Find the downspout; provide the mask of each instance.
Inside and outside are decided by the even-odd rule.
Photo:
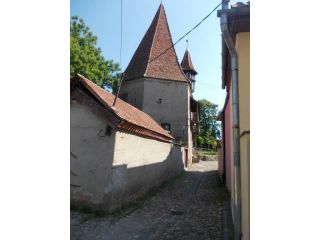
[[[220,18],[220,22],[222,34],[224,40],[228,48],[231,57],[232,85],[232,91],[233,123],[233,142],[234,180],[234,192],[235,190],[234,199],[234,227],[235,235],[234,233],[235,240],[239,240],[242,238],[241,229],[241,187],[240,156],[239,152],[240,148],[239,133],[239,117],[238,82],[238,58],[236,49],[230,33],[228,28],[227,15],[229,0],[222,0],[222,9]]]

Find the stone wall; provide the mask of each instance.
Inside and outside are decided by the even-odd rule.
[[[177,140],[175,141],[188,147],[188,166],[190,166],[192,162],[192,149],[193,145],[192,140],[192,135],[190,127],[190,103],[191,91],[188,83],[180,81],[175,81],[160,79],[142,78],[128,81],[124,81],[120,91],[120,96],[127,96],[127,102],[138,108],[148,114],[160,124],[170,124],[171,128],[171,135]]]
[[[188,142],[188,135],[191,133],[189,127],[190,129],[190,98],[189,87],[187,83],[183,82],[163,80],[153,79],[146,79],[144,83],[144,92],[143,111],[153,117],[159,124],[164,123],[169,123],[171,126],[171,132],[172,136],[176,139],[181,139],[187,146]]]
[[[70,182],[71,198],[72,202],[84,203],[85,204],[89,203],[93,206],[99,205],[102,200],[104,195],[103,188],[104,185],[111,180],[111,171],[114,152],[115,136],[115,132],[113,129],[110,136],[103,136],[105,128],[108,124],[103,120],[92,113],[89,108],[74,101],[71,102],[70,115],[71,124],[70,129]]]
[[[104,190],[105,194],[103,204],[105,209],[111,210],[120,207],[141,196],[152,188],[159,185],[164,181],[170,179],[183,171],[183,165],[182,156],[184,148],[177,145],[146,138],[118,131],[116,134],[116,143],[111,181],[106,185]]]
[[[134,106],[139,109],[142,110],[143,103],[144,97],[144,80],[142,79],[135,79],[137,80],[129,81],[123,81],[120,91],[119,97],[123,100]]]
[[[104,136],[105,128],[108,124],[106,121],[92,113],[89,108],[76,102],[71,102],[71,116],[70,149],[71,153],[70,160],[71,205],[85,206],[95,210],[100,210],[111,211],[118,207],[120,207],[141,196],[148,190],[155,186],[160,185],[163,181],[175,176],[183,171],[183,156],[184,148],[180,146],[127,133],[112,128],[110,135]]]

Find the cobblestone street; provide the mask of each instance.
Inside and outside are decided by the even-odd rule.
[[[75,240],[80,239],[130,240],[135,239],[140,240],[191,239],[207,240],[212,239],[231,239],[232,235],[232,230],[230,204],[228,192],[224,185],[220,183],[217,170],[217,161],[201,161],[198,163],[194,163],[190,170],[186,171],[184,175],[175,180],[152,197],[144,202],[143,206],[126,215],[118,216],[96,216],[92,214],[81,213],[77,211],[71,211],[71,239]]]

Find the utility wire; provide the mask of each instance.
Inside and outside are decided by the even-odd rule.
[[[120,62],[119,60],[120,67],[121,69],[122,53],[122,43],[123,27],[123,20],[122,22],[123,16],[122,11],[123,7],[122,0],[121,0],[120,7],[121,8],[120,11],[121,20],[120,23],[121,27],[120,25]],[[119,85],[116,96],[115,95],[114,101],[112,107],[115,107],[116,102],[119,96],[119,94],[122,83],[124,77],[124,73],[123,73],[120,79]]]
[[[122,18],[123,19],[122,15],[123,17],[122,8],[123,8],[122,5],[122,0],[121,1],[121,12],[120,10],[121,14],[120,12],[121,18],[121,19],[120,23],[121,21],[120,25],[121,23],[120,30],[120,62],[119,60],[120,67],[121,69],[122,55],[122,40],[123,36],[122,38],[123,32],[123,24],[122,20],[123,22]]]
[[[197,24],[194,27],[181,37],[173,44],[163,52],[154,58],[147,62],[149,63],[153,62],[155,60],[166,53],[166,52],[172,48],[179,42],[188,35],[194,30],[202,24],[215,10],[217,10],[220,5],[225,2],[230,0],[224,0],[219,4],[207,15]],[[122,0],[121,1],[121,31],[120,56],[120,67],[121,65],[121,60],[122,42]],[[114,100],[113,106],[115,106],[120,90],[124,76],[124,73],[123,73],[121,78],[117,94]]]

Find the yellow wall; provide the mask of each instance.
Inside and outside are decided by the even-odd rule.
[[[238,55],[238,66],[239,88],[239,108],[240,116],[239,114],[240,130],[240,135],[244,131],[250,130],[250,33],[248,32],[237,33],[236,42],[236,47]]]
[[[242,228],[243,240],[250,240],[250,133],[243,133],[250,130],[250,32],[242,32],[237,34],[236,39],[236,47],[238,55],[238,59],[239,93],[239,112],[240,136],[240,144],[241,188],[241,208]]]

